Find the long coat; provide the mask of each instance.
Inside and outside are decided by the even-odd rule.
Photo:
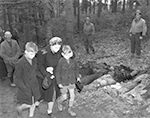
[[[60,84],[61,84],[65,86],[69,85],[70,84],[75,84],[76,82],[76,80],[79,76],[79,72],[77,64],[75,60],[76,59],[70,59],[70,60],[69,64],[65,58],[61,58],[59,61],[58,66],[57,64],[56,74],[56,78],[58,86]]]
[[[18,59],[21,53],[20,48],[17,42],[18,41],[16,41],[12,39],[11,42],[12,42],[12,46],[11,47],[5,39],[1,44],[1,50],[0,48],[1,53],[1,56],[4,60],[5,63],[9,63],[10,62],[12,57],[16,57],[14,58]]]
[[[40,99],[40,94],[38,82],[36,75],[38,74],[36,74],[37,64],[37,60],[35,57],[32,61],[32,65],[28,62],[25,56],[23,56],[18,62],[16,65],[14,75],[14,81],[16,85],[18,88],[17,98],[19,103],[25,103],[31,105],[33,103],[32,99],[32,95],[34,98],[34,102]]]
[[[5,64],[3,59],[0,55],[0,78],[5,77],[7,76],[7,72]],[[0,46],[1,48],[1,44],[3,40],[3,38],[0,42]]]
[[[61,54],[60,52],[54,53],[52,53],[51,49],[50,51],[50,46],[49,45],[47,46],[42,50],[39,51],[37,55],[38,64],[38,68],[39,72],[43,75],[43,78],[39,78],[39,83],[40,87],[41,95],[42,98],[40,99],[43,99],[48,102],[51,102],[53,100],[54,90],[55,88],[56,92],[56,100],[60,95],[60,91],[58,86],[56,82],[56,78],[55,77],[52,81],[52,85],[47,89],[46,90],[42,88],[42,82],[44,78],[45,77],[50,75],[51,74],[47,72],[46,69],[48,67],[53,67],[54,69],[54,77],[55,75],[56,67],[60,58],[61,58]]]

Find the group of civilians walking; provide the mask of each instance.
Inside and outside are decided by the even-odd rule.
[[[49,44],[44,48],[41,50],[39,50],[37,45],[33,42],[28,42],[26,43],[24,52],[22,55],[18,44],[15,40],[11,39],[12,34],[8,31],[6,31],[4,35],[5,39],[1,44],[1,56],[4,61],[7,71],[7,76],[10,80],[10,84],[13,88],[15,85],[18,89],[17,94],[17,99],[18,103],[17,110],[18,116],[22,117],[21,116],[22,112],[25,109],[29,109],[29,117],[33,117],[34,113],[36,107],[39,106],[41,101],[46,101],[48,104],[47,110],[47,114],[51,116],[51,117],[55,117],[52,113],[52,111],[55,100],[57,100],[59,110],[62,111],[64,108],[62,104],[64,100],[68,99],[68,112],[71,116],[76,116],[76,114],[72,109],[75,97],[75,85],[76,81],[80,81],[77,63],[76,62],[74,58],[74,54],[73,51],[69,45],[62,45],[62,39],[58,37],[53,37],[53,38],[49,40]],[[68,93],[70,97],[68,98]]]

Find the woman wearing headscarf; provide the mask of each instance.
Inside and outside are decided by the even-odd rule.
[[[43,49],[39,51],[37,55],[38,63],[38,69],[42,76],[38,78],[40,79],[39,80],[41,95],[41,100],[48,102],[48,106],[47,113],[52,117],[54,117],[54,115],[52,115],[52,111],[54,103],[54,97],[56,94],[56,100],[60,95],[60,91],[58,86],[56,82],[55,73],[56,67],[60,58],[61,58],[61,47],[62,39],[58,37],[53,37],[53,38],[49,40],[49,44]],[[43,87],[43,82],[46,77],[49,82],[49,86],[47,88]]]

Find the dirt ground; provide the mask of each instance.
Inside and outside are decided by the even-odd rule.
[[[0,81],[0,118],[17,118],[17,114],[15,109],[17,105],[16,102],[16,96],[17,88],[13,87],[15,88],[10,87],[8,78],[7,80],[3,81]],[[40,105],[39,109],[36,109],[35,114],[33,118],[49,118],[49,117],[46,113],[46,103],[42,102]],[[56,117],[57,118],[71,118],[65,109],[63,112],[59,112],[56,106],[56,105],[55,103],[54,110],[54,114]],[[23,114],[23,118],[27,118],[28,116],[28,110],[24,110],[22,114]],[[81,113],[79,109],[75,108],[74,110],[78,113],[80,113],[80,116],[79,114],[78,118],[82,118],[82,117]]]
[[[78,92],[76,95],[76,101],[74,106],[74,110],[77,114],[77,117],[75,118],[149,118],[150,116],[145,110],[147,106],[143,106],[131,105],[129,104],[125,101],[118,98],[113,97],[113,95],[110,95],[105,92],[104,92],[102,88],[96,89],[95,85],[97,84],[95,82],[90,85],[84,88],[82,92],[79,94]],[[9,86],[9,80],[4,80],[6,81],[0,81],[0,118],[17,118],[17,114],[15,109],[16,107],[16,93],[17,89]],[[46,103],[42,102],[40,105],[40,106],[37,110],[36,108],[35,114],[33,118],[50,118],[46,113]],[[65,110],[61,112],[59,112],[57,108],[57,104],[55,104],[54,107],[54,114],[56,117],[57,118],[72,118],[67,112],[67,110]],[[28,110],[26,110],[22,112],[23,116],[22,118],[28,118]]]
[[[3,81],[0,81],[0,118],[17,118],[16,107],[17,106],[16,101],[16,96],[17,88],[13,87],[12,89],[9,84],[9,80],[7,79]],[[89,103],[82,100],[85,99],[84,96],[87,97],[83,93],[88,94],[84,91],[87,91],[88,93],[88,90],[83,91],[85,92],[80,93],[83,95],[81,97],[79,93],[76,94],[79,99],[78,99],[75,104],[74,111],[78,114],[76,118],[105,118],[104,115],[100,116],[92,111],[90,104],[87,104]],[[46,113],[46,103],[42,102],[40,105],[40,106],[37,110],[36,108],[35,114],[33,118],[49,118],[49,117]],[[57,108],[57,104],[55,104],[54,107],[54,114],[56,117],[57,118],[71,118],[71,117],[67,112],[67,110],[62,111],[64,112],[59,112]],[[22,112],[23,116],[22,118],[28,118],[28,110],[26,110]],[[104,114],[104,109],[102,109],[102,110]],[[90,99],[92,97],[91,95]],[[93,89],[88,89],[91,90]],[[93,99],[94,101],[94,98]]]

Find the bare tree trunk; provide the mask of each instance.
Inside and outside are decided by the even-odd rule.
[[[7,20],[6,15],[6,5],[4,3],[3,8],[3,19],[4,25],[3,26],[5,32],[6,30],[6,24]]]
[[[51,26],[52,18],[51,19],[52,11],[53,10],[52,7],[52,1],[50,0],[43,0],[45,1],[42,0],[41,1],[44,5],[45,6],[44,9],[44,19],[45,23],[46,35],[46,43],[48,44],[49,39],[52,38],[53,34],[52,36],[52,24]]]
[[[11,9],[11,6],[7,8],[8,21],[11,34],[13,32],[12,23],[13,21]]]
[[[73,9],[73,0],[66,0],[66,5],[65,3],[66,7],[66,23],[67,37],[67,42],[65,42],[72,46],[73,42],[72,43],[73,39],[73,30],[74,32],[73,27],[73,22],[74,18]]]
[[[73,0],[73,6],[74,10],[74,14],[75,18],[77,14],[77,12],[76,12],[78,8],[78,4],[79,0]]]
[[[39,39],[40,41],[39,36],[39,27],[40,23],[39,16],[38,7],[34,8],[36,9],[35,12],[34,22],[35,24],[35,29],[36,41],[38,45],[39,43]]]
[[[30,36],[31,38],[30,33],[30,25],[29,20],[28,18],[27,23],[24,24],[24,30],[25,42],[23,43],[25,43],[31,40]]]
[[[133,8],[133,0],[128,0],[129,8],[130,9],[132,10]]]
[[[59,17],[60,15],[60,0],[53,0],[53,5],[54,17]]]
[[[45,22],[46,34],[46,43],[48,44],[49,39],[51,39],[53,37],[52,32],[52,26],[51,22],[52,20],[50,16],[50,12],[46,7],[45,9],[45,15],[44,13],[45,18]]]
[[[57,8],[58,8],[57,1],[59,0],[53,0],[54,4],[53,7],[54,13],[54,17],[57,17],[58,14],[57,11],[58,13]]]
[[[100,17],[100,15],[102,11],[102,0],[99,0],[98,4],[98,8],[97,17]]]
[[[149,0],[147,0],[147,6],[149,6]]]
[[[126,0],[123,0],[123,5],[122,12],[125,13],[125,10]]]
[[[31,32],[30,25],[30,19],[29,21],[30,15],[30,8],[31,10],[30,6],[31,7],[29,3],[28,7],[28,11],[26,15],[27,15],[26,18],[27,20],[24,21],[24,30],[25,40],[24,44],[25,43],[29,41],[31,41],[31,35],[30,30]]]
[[[77,19],[78,31],[80,34],[80,0],[78,0],[78,15]]]
[[[82,9],[83,15],[84,13],[87,14],[88,6],[88,1],[86,0],[82,0]]]
[[[114,12],[117,12],[117,0],[113,0],[112,11],[112,12],[116,13]]]
[[[58,17],[60,17],[60,13],[61,13],[60,9],[61,5],[61,2],[62,1],[58,0]]]

